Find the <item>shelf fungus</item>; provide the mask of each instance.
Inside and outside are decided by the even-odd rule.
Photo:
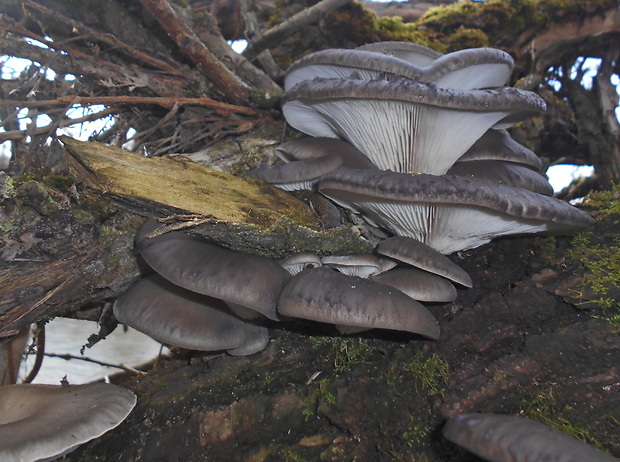
[[[439,325],[430,312],[421,304],[394,288],[356,276],[348,276],[337,271],[323,266],[302,271],[292,278],[285,286],[278,300],[278,311],[280,315],[334,324],[340,327],[342,332],[352,332],[374,328],[389,329],[412,332],[435,340],[439,335]]]
[[[28,384],[8,385],[0,387],[0,461],[28,461],[53,460],[70,452],[85,443],[100,436],[119,425],[128,415],[136,404],[136,396],[130,391],[115,385],[102,383],[94,383],[86,385],[38,385]]]
[[[590,226],[593,220],[588,214],[560,200],[519,188],[513,188],[474,178],[448,175],[443,176],[422,174],[412,175],[387,171],[359,170],[343,170],[324,177],[318,185],[319,191],[340,205],[368,217],[375,223],[397,235],[412,237],[444,254],[477,247],[497,237],[505,235],[542,232],[561,233],[580,230]]]
[[[269,341],[267,328],[241,318],[232,313],[228,306],[220,300],[189,291],[171,283],[159,275],[155,274],[141,280],[128,289],[114,304],[113,312],[118,321],[136,329],[165,344],[193,350],[206,351],[226,350],[231,355],[248,355],[264,349]]]
[[[445,438],[486,460],[493,462],[516,462],[537,461],[560,462],[612,462],[618,460],[611,456],[561,432],[545,425],[527,418],[508,415],[488,414],[461,414],[450,419],[442,430]]]
[[[283,113],[291,126],[311,136],[345,139],[362,152],[380,169],[406,173],[415,172],[443,175],[489,128],[505,128],[545,110],[545,102],[535,94],[506,87],[486,90],[458,90],[441,88],[434,85],[401,78],[391,80],[381,79],[369,80],[316,78],[302,81],[283,96]]]

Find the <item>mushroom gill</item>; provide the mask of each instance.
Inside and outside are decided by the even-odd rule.
[[[401,172],[415,172],[443,174],[491,127],[506,127],[546,109],[544,101],[534,93],[508,88],[488,90],[457,90],[440,88],[432,84],[419,83],[407,79],[377,80],[331,79],[317,78],[299,83],[283,97],[283,112],[289,124],[308,135],[345,139],[361,151],[380,169]]]
[[[561,233],[583,229],[591,225],[593,220],[589,215],[562,201],[520,188],[513,188],[470,177],[428,175],[424,174],[412,175],[387,171],[359,170],[341,170],[324,177],[319,184],[319,191],[342,206],[358,213],[362,213],[376,223],[397,235],[412,237],[445,254],[477,247],[498,236],[538,232]]]

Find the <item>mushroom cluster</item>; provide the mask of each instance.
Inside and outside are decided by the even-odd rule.
[[[385,240],[376,249],[376,254],[335,255],[322,257],[311,254],[297,254],[280,261],[225,249],[200,238],[177,231],[161,233],[157,222],[147,221],[141,228],[136,238],[137,249],[156,273],[136,283],[115,302],[113,310],[118,321],[135,328],[166,344],[202,351],[224,350],[233,355],[248,355],[264,349],[270,340],[264,323],[296,318],[334,324],[343,333],[352,333],[375,328],[405,331],[436,339],[439,335],[439,326],[432,314],[422,303],[443,303],[455,300],[456,290],[452,282],[469,288],[472,284],[469,276],[445,256],[411,238],[395,237]]]
[[[553,188],[540,172],[542,163],[536,154],[514,141],[504,129],[545,110],[545,102],[534,93],[505,86],[513,67],[512,57],[502,51],[488,48],[469,49],[443,55],[416,44],[383,42],[348,50],[325,50],[310,54],[295,62],[287,71],[282,109],[289,125],[315,138],[286,142],[275,153],[287,163],[257,170],[251,175],[290,190],[313,187],[341,206],[363,217],[370,225],[400,236],[409,236],[444,254],[477,247],[498,236],[538,232],[563,233],[587,227],[592,221],[588,215],[564,202],[551,197]]]

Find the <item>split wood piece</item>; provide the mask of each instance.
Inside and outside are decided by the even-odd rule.
[[[73,176],[87,186],[113,197],[140,202],[153,202],[205,218],[212,222],[221,221],[238,224],[270,226],[285,216],[298,224],[314,229],[318,229],[318,222],[306,205],[280,190],[252,180],[243,179],[227,174],[218,172],[190,161],[174,160],[170,158],[149,158],[114,147],[96,143],[81,142],[64,136],[59,138],[64,145],[67,155],[67,162]]]

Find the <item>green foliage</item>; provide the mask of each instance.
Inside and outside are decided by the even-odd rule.
[[[316,410],[319,404],[323,402],[333,405],[337,403],[336,397],[330,392],[328,390],[331,380],[327,378],[315,383],[314,388],[303,401],[303,408],[302,413],[306,421],[316,414]]]
[[[412,361],[404,365],[403,370],[411,374],[415,382],[416,391],[418,391],[418,386],[427,390],[432,395],[443,395],[449,379],[449,365],[439,354],[435,353],[425,359],[423,352],[417,351]]]

